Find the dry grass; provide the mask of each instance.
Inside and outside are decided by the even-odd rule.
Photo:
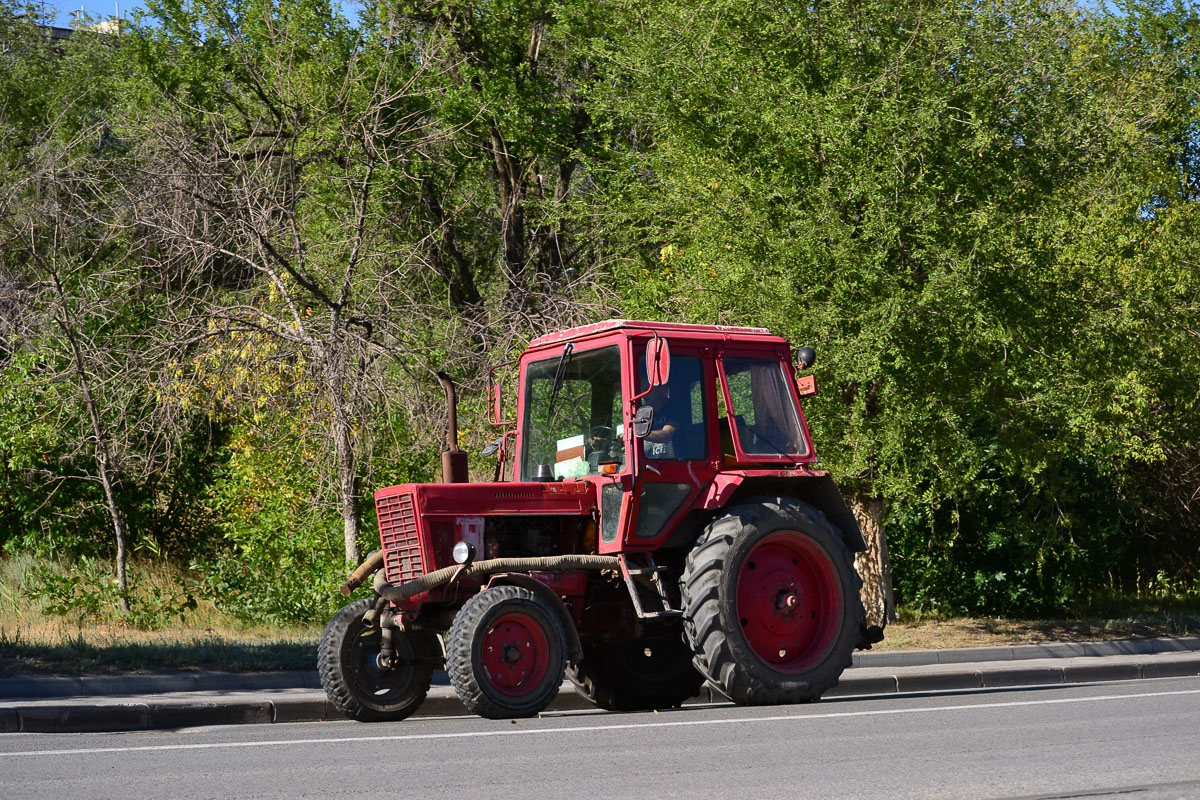
[[[33,560],[20,557],[0,561],[0,677],[36,674],[100,674],[200,669],[259,671],[287,669],[315,669],[315,649],[322,625],[284,627],[248,624],[220,613],[211,603],[200,599],[196,609],[165,621],[159,629],[144,629],[115,620],[101,621],[44,615],[42,604],[27,597],[21,589],[23,575]],[[173,591],[179,586],[167,568],[139,564],[135,574],[145,585]]]
[[[0,560],[0,677],[37,674],[95,674],[207,669],[249,671],[315,668],[315,651],[321,625],[285,627],[250,625],[219,613],[211,603],[201,601],[197,609],[153,631],[113,622],[104,623],[43,615],[39,604],[25,597],[20,589],[22,573],[31,559]],[[932,618],[908,613],[887,628],[885,641],[874,646],[876,650],[936,649],[1200,634],[1200,609],[1182,613],[1165,613],[1155,608],[1123,619],[1015,620],[992,618]],[[175,587],[174,577],[163,567],[139,566],[139,579],[164,589]]]
[[[196,670],[213,670],[243,672],[283,670],[310,670],[316,668],[316,644],[319,631],[257,633],[250,630],[223,633],[181,630],[163,631],[143,631],[106,627],[75,628],[24,624],[14,627],[0,624],[0,677],[43,674],[119,674]]]
[[[873,649],[897,650],[902,649],[937,649],[996,646],[1056,642],[1074,642],[1190,635],[1200,634],[1200,613],[1192,614],[1150,614],[1121,619],[1048,620],[1015,620],[995,618],[966,618],[950,619],[910,618],[888,626],[885,640]]]

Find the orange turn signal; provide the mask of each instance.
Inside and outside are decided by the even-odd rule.
[[[616,462],[600,463],[600,473],[607,475],[615,475],[618,471],[618,465]]]

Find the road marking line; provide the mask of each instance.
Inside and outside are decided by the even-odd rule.
[[[1200,689],[1161,692],[1150,692],[1077,698],[1062,698],[926,707],[751,717],[747,718],[688,720],[582,726],[576,727],[490,730],[469,732],[396,735],[236,742],[226,742],[30,751],[0,753],[0,758],[31,756],[51,756],[240,748],[318,744],[441,740],[548,734],[560,734],[715,725],[734,725],[769,722],[821,720],[971,710],[1110,701],[1200,694]]]

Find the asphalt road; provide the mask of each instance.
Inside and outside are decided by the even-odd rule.
[[[729,706],[697,707],[655,714],[558,713],[531,720],[494,722],[472,717],[434,718],[371,726],[346,722],[233,726],[176,731],[109,734],[7,734],[0,738],[0,795],[4,798],[389,798],[566,798],[592,800],[627,798],[958,798],[1109,797],[1135,800],[1200,798],[1200,677],[1013,689],[832,699],[805,706],[741,708]]]

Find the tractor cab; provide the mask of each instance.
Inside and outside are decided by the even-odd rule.
[[[586,481],[594,486],[600,513],[599,553],[655,549],[670,537],[676,523],[695,507],[710,507],[730,482],[713,483],[724,469],[802,470],[815,460],[799,402],[790,350],[785,341],[763,329],[610,321],[537,339],[520,359],[514,477],[519,482]]]

